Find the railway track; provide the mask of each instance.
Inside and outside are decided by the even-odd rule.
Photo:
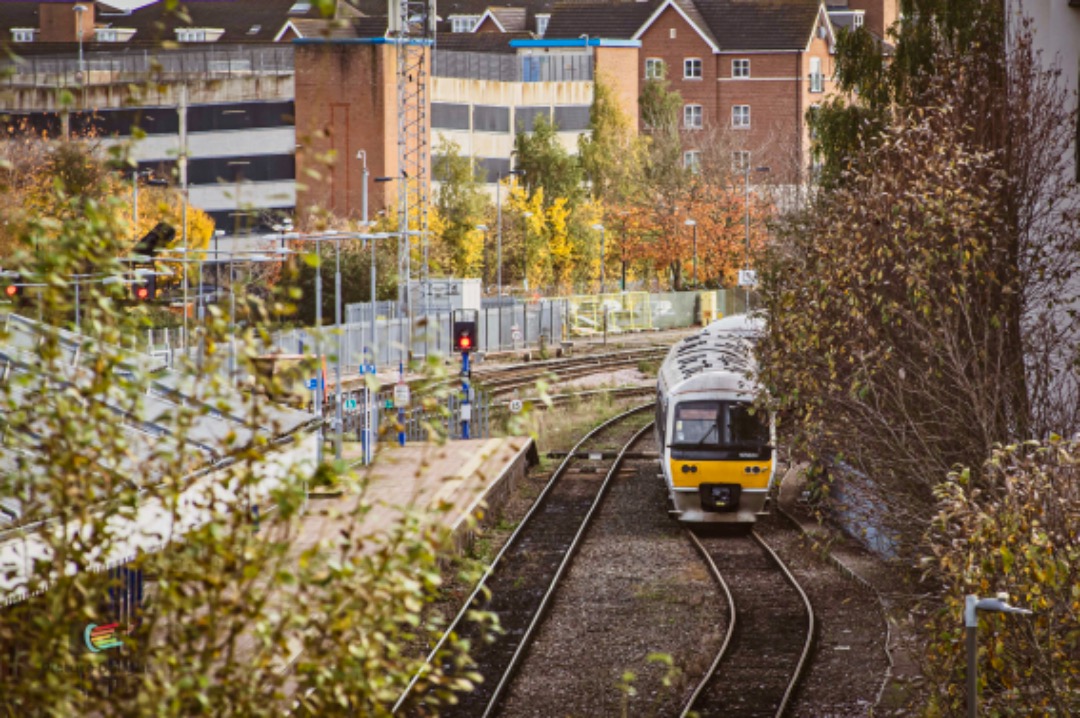
[[[620,414],[596,428],[579,441],[553,474],[536,501],[502,549],[445,633],[474,636],[474,625],[466,619],[468,613],[477,609],[497,614],[503,632],[493,643],[483,644],[477,641],[473,657],[484,680],[475,690],[460,697],[460,704],[444,709],[440,715],[477,717],[494,715],[541,622],[608,487],[623,461],[623,455],[649,429],[650,403]],[[423,672],[412,681],[393,709],[403,706]],[[430,653],[428,661],[435,661],[444,644],[441,640]]]
[[[815,631],[815,616],[809,600],[788,568],[756,532],[742,536],[703,536],[687,529],[687,535],[703,557],[727,597],[730,617],[727,635],[711,666],[686,703],[680,715],[723,716],[730,718],[780,718],[785,714],[807,667]]]
[[[539,378],[552,377],[560,381],[567,381],[602,372],[633,366],[642,361],[662,360],[667,351],[666,347],[648,347],[641,349],[589,356],[494,368],[474,371],[473,376],[475,382],[496,396],[504,395],[516,390],[533,387]]]

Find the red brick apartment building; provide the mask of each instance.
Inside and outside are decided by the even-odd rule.
[[[681,123],[687,165],[699,162],[702,154],[711,151],[730,152],[735,166],[769,165],[774,183],[795,184],[803,182],[809,162],[806,111],[832,90],[834,29],[825,6],[817,0],[665,0],[649,3],[569,5],[557,7],[546,37],[567,37],[582,34],[621,37],[640,41],[636,73],[641,82],[663,78],[683,99]]]

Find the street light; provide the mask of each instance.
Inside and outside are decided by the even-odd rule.
[[[486,290],[489,286],[487,283],[490,270],[489,253],[487,243],[487,237],[488,227],[484,224],[479,224],[474,228],[483,233],[483,289]]]
[[[693,286],[697,289],[697,268],[698,264],[697,243],[697,224],[695,220],[691,218],[685,220],[684,225],[693,227]]]
[[[605,293],[605,268],[604,264],[605,258],[605,226],[601,223],[593,224],[591,229],[599,230],[601,234],[600,253],[600,293],[601,295]]]
[[[527,274],[528,262],[528,219],[534,215],[531,211],[525,211],[522,213],[523,219],[523,287],[525,293],[529,290]]]
[[[496,190],[497,220],[497,295],[501,302],[502,292],[502,222],[501,199],[501,181],[504,176],[511,177],[525,175],[525,170],[519,169],[517,170],[510,170],[504,174],[500,171],[497,175]],[[501,304],[500,305],[500,334],[501,332]],[[499,339],[501,345],[501,335]]]
[[[745,260],[744,267],[749,274],[750,266],[750,215],[749,208],[750,204],[749,187],[749,181],[751,166],[748,159],[744,167],[744,187],[745,195],[744,199],[745,221]],[[746,285],[746,300],[747,310],[749,310],[750,286],[749,277],[747,277]],[[770,171],[770,167],[765,166],[754,168],[754,171],[761,173],[766,173]]]
[[[411,278],[411,248],[409,244],[408,216],[407,197],[408,189],[403,189],[403,211],[399,231],[400,237],[398,291],[398,300],[399,310],[403,311],[408,320],[410,331],[412,322],[411,299],[408,290],[408,285]],[[377,176],[374,181],[378,183],[391,182],[408,178],[403,176]],[[400,276],[402,267],[404,268],[404,282]]]
[[[369,173],[366,160],[366,150],[359,150],[357,153],[357,159],[362,161],[362,223],[367,229],[368,221],[368,187]]]
[[[83,15],[87,9],[87,5],[75,4],[72,9],[76,13],[77,23],[79,81],[81,85],[85,80],[85,70],[83,50]]]
[[[981,599],[976,595],[970,594],[965,597],[964,619],[967,649],[967,718],[976,718],[977,714],[978,691],[977,678],[977,645],[978,611],[995,612],[1022,615],[1031,615],[1033,611],[1010,606],[1007,602],[1008,595],[1000,592],[996,598],[985,598]]]

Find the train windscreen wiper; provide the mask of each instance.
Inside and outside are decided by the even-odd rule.
[[[706,433],[698,442],[696,442],[695,446],[699,447],[703,445],[709,438],[718,428],[718,424],[714,423],[710,429]]]

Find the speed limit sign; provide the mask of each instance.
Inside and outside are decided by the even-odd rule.
[[[519,399],[512,399],[509,404],[509,408],[512,413],[520,413],[523,407],[522,401]]]

